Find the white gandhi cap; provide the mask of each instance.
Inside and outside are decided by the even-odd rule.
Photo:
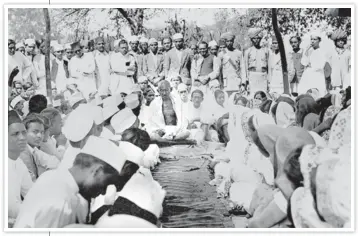
[[[183,39],[183,35],[180,33],[176,33],[175,35],[174,33],[173,40],[182,39]]]
[[[145,155],[145,154],[140,148],[129,142],[123,141],[122,140],[119,144],[119,148],[125,153],[126,157],[127,160],[132,162],[138,165],[138,166],[142,166],[143,164],[143,159]]]
[[[81,153],[87,154],[95,157],[105,162],[111,166],[115,169],[120,173],[126,160],[125,155],[115,144],[107,139],[93,136],[90,136],[87,141],[85,145],[81,151]]]
[[[15,108],[15,107],[19,102],[24,101],[26,101],[19,95],[17,96],[12,100],[10,104],[11,108]]]
[[[114,129],[116,134],[120,134],[124,131],[132,126],[135,122],[137,118],[133,113],[132,110],[126,107],[112,117],[111,121],[111,125]]]
[[[139,105],[139,101],[138,94],[134,94],[132,93],[127,96],[126,96],[124,100],[127,107],[131,109],[134,109],[138,107]]]

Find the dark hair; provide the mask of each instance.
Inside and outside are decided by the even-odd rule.
[[[303,147],[299,147],[291,152],[288,156],[284,163],[283,169],[285,174],[286,174],[288,179],[292,182],[295,188],[295,189],[299,187],[303,186],[303,181],[304,179],[302,173],[301,174],[300,163],[299,158],[301,155]]]
[[[47,105],[47,100],[45,96],[40,94],[39,94],[32,96],[29,101],[29,113],[41,113],[42,111],[42,110],[46,109]]]
[[[104,172],[107,174],[119,174],[117,170],[107,163],[103,161],[100,159],[88,154],[83,153],[79,153],[76,157],[73,163],[73,165],[75,165],[83,169],[91,167],[94,164],[101,164],[103,167]]]
[[[234,103],[236,104],[240,101],[242,102],[244,106],[246,106],[248,102],[248,99],[243,96],[239,95],[240,94],[235,94],[234,97]]]
[[[254,96],[255,99],[257,95],[260,94],[261,96],[261,98],[267,98],[266,94],[262,91],[257,91]]]
[[[197,89],[193,91],[191,95],[192,98],[194,93],[200,94],[203,98],[204,96],[204,94],[201,90]]]
[[[137,171],[139,169],[139,165],[130,161],[126,160],[122,169],[120,173],[120,178],[118,182],[115,184],[117,191],[120,191],[129,180]]]
[[[266,100],[265,101],[261,103],[260,108],[259,106],[260,110],[264,113],[268,113],[267,114],[269,113],[272,102],[273,101],[268,99]]]
[[[43,116],[40,115],[35,113],[33,113],[26,116],[27,117],[23,120],[24,126],[25,124],[26,129],[28,129],[30,124],[32,123],[36,123],[44,125],[45,128],[45,122]]]
[[[10,39],[8,39],[8,46],[12,44],[16,44],[14,40]]]
[[[301,37],[299,36],[291,36],[289,40],[290,44],[292,42],[290,41],[294,38],[295,38],[299,41],[297,42],[301,42]]]
[[[306,116],[310,113],[318,114],[317,109],[316,111],[317,104],[314,100],[313,98],[309,98],[307,97],[300,99],[297,103],[296,120],[298,124],[302,127],[303,126],[303,122]]]
[[[122,141],[126,141],[129,142],[138,147],[143,151],[147,150],[150,144],[151,139],[150,138],[149,134],[145,131],[138,128],[129,128],[122,133]]]
[[[125,44],[128,45],[128,43],[125,39],[121,39],[118,44],[119,47],[121,44]]]

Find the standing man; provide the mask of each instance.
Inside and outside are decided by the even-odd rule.
[[[250,28],[248,34],[250,39],[253,44],[253,46],[246,50],[245,55],[245,60],[247,71],[247,76],[250,88],[250,95],[253,96],[258,91],[267,92],[268,88],[268,65],[269,53],[268,49],[260,46],[260,43],[263,36],[261,28]]]
[[[351,84],[350,81],[351,77],[347,76],[349,73],[349,63],[351,55],[350,51],[345,48],[347,41],[347,33],[339,28],[332,34],[331,38],[334,42],[336,48],[330,53],[329,58],[330,58],[329,62],[332,69],[331,78],[331,82],[333,90],[338,89],[343,89],[347,87]]]
[[[71,59],[70,64],[70,76],[75,79],[78,85],[79,89],[83,94],[86,99],[89,99],[97,91],[95,75],[95,61],[94,57],[92,53],[84,53],[83,49],[86,45],[88,48],[88,41],[82,41],[81,43],[77,42],[72,44],[72,48],[76,56]]]
[[[129,39],[129,43],[131,50],[127,53],[129,54],[135,58],[136,66],[135,74],[133,76],[134,82],[137,82],[137,77],[140,72],[141,75],[141,64],[140,66],[141,60],[141,53],[139,50],[139,40],[137,36],[131,36]]]
[[[193,60],[192,63],[191,68],[191,72],[192,78],[194,82],[194,87],[201,88],[204,92],[205,94],[209,89],[209,85],[213,80],[217,80],[220,72],[220,67],[217,60],[216,60],[214,55],[209,53],[208,48],[208,44],[205,42],[201,42],[199,45],[199,52],[200,56],[199,56],[198,60]]]
[[[177,73],[182,77],[183,81],[183,83],[187,85],[191,85],[192,83],[191,79],[190,78],[190,65],[191,61],[190,59],[190,55],[188,51],[184,49],[184,42],[183,35],[179,33],[173,36],[174,41],[175,45],[175,48],[171,49],[165,56],[164,63],[164,69],[165,77],[168,78],[168,76],[172,73]]]
[[[157,86],[159,82],[165,78],[164,76],[164,72],[163,68],[164,64],[164,57],[162,54],[158,54],[158,42],[155,38],[151,38],[149,41],[150,51],[147,55],[144,56],[143,65],[143,71],[144,75],[146,75],[150,82],[155,86]]]
[[[234,48],[234,43],[235,37],[232,33],[228,32],[222,36],[226,43],[226,49],[221,52],[219,56],[221,61],[223,80],[223,88],[228,91],[236,90],[240,90],[241,85],[246,83],[245,64],[244,62],[243,53],[237,49]]]
[[[272,39],[272,51],[269,52],[268,75],[269,87],[269,91],[272,92],[279,94],[284,94],[283,75],[281,59],[281,56],[279,51],[278,42],[275,36],[273,36]],[[288,78],[292,78],[294,73],[293,72],[293,63],[291,66],[292,60],[287,60]]]
[[[298,91],[297,89],[303,73],[304,71],[304,67],[301,63],[302,55],[303,55],[303,51],[300,47],[301,42],[301,38],[298,36],[292,36],[290,39],[290,43],[292,48],[293,49],[288,52],[288,60],[289,64],[293,64],[293,72],[291,77],[289,77],[291,93],[297,93]]]
[[[69,62],[74,55],[74,53],[72,49],[71,44],[66,44],[65,46],[65,50],[66,56],[65,54],[64,60],[67,60]]]
[[[67,86],[67,80],[69,77],[69,71],[68,66],[69,62],[63,59],[64,49],[62,45],[57,44],[53,46],[54,53],[55,57],[52,61],[51,75],[52,81],[55,81],[56,88],[58,93],[64,93],[67,89],[66,84]]]
[[[42,42],[39,47],[39,49],[40,53],[34,56],[33,61],[33,66],[35,69],[37,77],[38,83],[39,81],[38,93],[43,95],[46,96],[46,74],[45,61],[45,57],[46,47],[45,42]],[[50,69],[52,66],[51,59],[53,59],[50,55]]]
[[[148,41],[148,39],[144,37],[143,36],[140,40],[140,43],[141,53],[138,57],[138,70],[137,77],[144,75],[143,66],[144,61],[144,57],[149,54]]]
[[[21,207],[22,201],[26,196],[33,184],[32,180],[27,168],[23,162],[19,157],[21,153],[25,150],[27,146],[26,133],[26,129],[19,116],[15,111],[9,111],[8,114],[8,219],[9,227],[12,227],[17,217]]]
[[[128,53],[128,42],[123,39],[118,42],[118,52],[113,52],[110,56],[109,63],[110,61],[110,68],[111,72],[109,88],[110,92],[112,95],[120,93],[122,91],[126,91],[131,89],[134,83],[134,79],[133,77],[136,71],[136,60],[132,53]]]
[[[13,81],[17,81],[23,84],[28,81],[30,80],[32,71],[32,63],[20,52],[16,51],[16,47],[15,43],[16,42],[9,38],[8,43],[8,69],[9,77],[11,72],[15,69],[19,70],[18,71],[13,80]]]
[[[31,71],[30,76],[29,76],[27,81],[25,82],[31,82],[34,86],[36,88],[39,86],[37,77],[36,70],[34,67],[33,62],[33,60],[36,54],[35,55],[35,51],[36,43],[34,39],[29,39],[25,40],[25,57],[30,61],[31,65]]]
[[[110,70],[109,55],[105,50],[105,42],[103,37],[98,37],[95,39],[95,43],[96,49],[93,53],[94,55],[96,67],[96,71],[97,77],[96,84],[99,89],[98,90],[100,96],[109,94],[109,90]]]

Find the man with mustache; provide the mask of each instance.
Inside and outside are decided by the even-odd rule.
[[[44,122],[44,118],[40,115],[34,113],[29,115],[25,118],[23,122],[25,126],[27,133],[26,138],[27,142],[27,146],[24,151],[20,155],[20,157],[26,166],[31,176],[33,182],[35,182],[38,177],[46,171],[50,169],[54,169],[58,166],[60,161],[54,156],[49,155],[38,149],[39,148],[43,139],[45,129]]]
[[[12,227],[18,214],[22,201],[21,197],[24,198],[29,190],[33,184],[32,180],[27,168],[23,162],[19,157],[21,153],[26,149],[26,131],[25,127],[17,113],[14,111],[9,111],[8,116],[8,213],[9,227]]]
[[[109,85],[110,69],[109,56],[108,52],[105,51],[105,42],[103,37],[96,37],[95,42],[96,50],[93,52],[95,60],[96,68],[97,79],[96,82],[98,88],[99,95],[108,95],[109,93]]]

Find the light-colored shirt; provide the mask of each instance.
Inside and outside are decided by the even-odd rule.
[[[63,158],[59,166],[59,168],[69,169],[70,168],[73,166],[73,163],[77,155],[80,153],[81,149],[79,148],[75,148],[70,145],[66,150],[64,154]]]
[[[70,76],[78,79],[83,77],[83,73],[86,73],[91,74],[89,73],[94,73],[95,69],[95,61],[94,57],[92,53],[84,53],[82,57],[81,58],[75,57],[71,58],[70,63],[68,64],[70,64],[69,68]]]
[[[54,137],[50,137],[47,141],[48,142],[42,142],[40,148],[40,150],[50,155],[55,156],[61,161],[63,157],[65,151],[65,147],[63,146],[56,147],[57,145],[56,139]]]
[[[109,58],[110,58],[108,53],[104,51],[103,53],[97,50],[95,52],[94,50],[94,55],[96,66],[97,76],[99,88],[99,92],[102,94],[106,94],[108,90],[109,83],[110,69]]]
[[[58,169],[56,170],[52,170],[47,172],[40,177],[28,193],[22,205],[14,226],[16,228],[60,228],[70,224],[81,223],[85,223],[88,210],[88,202],[87,204],[78,196],[79,188],[72,175],[68,170]]]
[[[9,158],[8,161],[8,212],[9,222],[15,220],[18,214],[22,201],[20,196],[25,197],[28,192],[33,184],[31,177],[25,165],[21,159],[13,160]]]
[[[31,73],[32,71],[32,65],[31,61],[26,58],[21,52],[17,51],[13,56],[8,55],[8,75],[10,75],[10,74],[15,67],[17,66],[19,70],[19,73],[15,76],[14,81],[18,81],[23,82],[28,81]]]

